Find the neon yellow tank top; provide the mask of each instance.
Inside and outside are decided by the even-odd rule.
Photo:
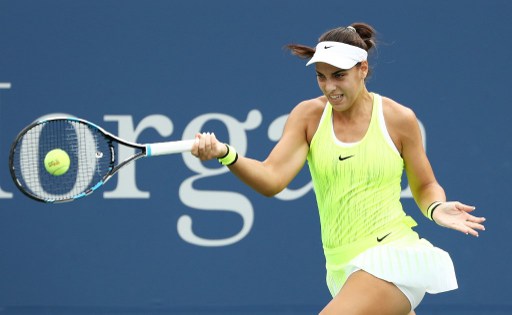
[[[373,107],[369,127],[363,139],[356,143],[343,143],[335,137],[332,121],[332,106],[327,102],[321,118],[318,129],[312,139],[308,156],[308,164],[311,174],[318,206],[320,219],[322,240],[324,248],[334,248],[346,245],[381,231],[388,225],[401,220],[406,216],[400,201],[401,181],[404,165],[401,156],[393,143],[385,126],[382,105],[382,99],[380,95],[373,93]]]

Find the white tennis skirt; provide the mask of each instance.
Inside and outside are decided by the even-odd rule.
[[[453,290],[458,288],[453,263],[448,253],[441,249],[433,246],[430,242],[419,237],[409,226],[400,225],[395,228],[385,244],[378,243],[373,237],[356,244],[334,249],[323,249],[326,255],[327,283],[330,292],[333,297],[337,294],[352,272],[361,269],[379,278],[392,283],[400,287],[406,287],[433,294]]]

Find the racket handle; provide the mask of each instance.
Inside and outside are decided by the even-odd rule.
[[[180,153],[192,151],[191,150],[195,140],[182,140],[180,141],[175,141],[155,143],[150,144],[146,144],[146,156],[153,156]]]

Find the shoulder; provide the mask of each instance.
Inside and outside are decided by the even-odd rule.
[[[319,97],[302,101],[293,108],[288,118],[287,126],[296,130],[301,130],[304,134],[308,142],[309,143],[317,129],[324,110],[327,103],[325,96],[321,96]]]
[[[308,123],[312,121],[319,120],[323,112],[326,105],[327,101],[325,97],[322,96],[317,98],[302,101],[293,108],[289,116],[289,120],[301,121],[305,123]]]
[[[386,123],[389,127],[402,129],[406,130],[417,123],[417,119],[416,115],[412,109],[393,100],[393,99],[386,97],[382,97],[382,103],[384,116]]]
[[[382,97],[382,103],[385,123],[389,134],[393,140],[399,152],[403,153],[404,148],[411,146],[411,144],[417,145],[421,144],[421,133],[416,115],[412,109],[393,100],[386,97]]]
[[[414,114],[413,110],[405,105],[401,104],[394,100],[390,98],[386,97],[382,97],[382,102],[384,111],[384,115],[390,116],[390,118],[405,119],[405,120],[416,119],[415,112]]]
[[[307,100],[305,100],[296,105],[290,114],[305,115],[316,115],[320,114],[321,115],[326,105],[327,101],[327,99],[323,96]]]

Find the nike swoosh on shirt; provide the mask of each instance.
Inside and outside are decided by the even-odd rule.
[[[340,155],[339,158],[340,161],[343,161],[350,158],[354,156],[355,155],[351,155],[343,157]]]
[[[391,234],[391,232],[387,234],[382,237],[381,238],[377,237],[377,242],[381,242],[383,240]]]

